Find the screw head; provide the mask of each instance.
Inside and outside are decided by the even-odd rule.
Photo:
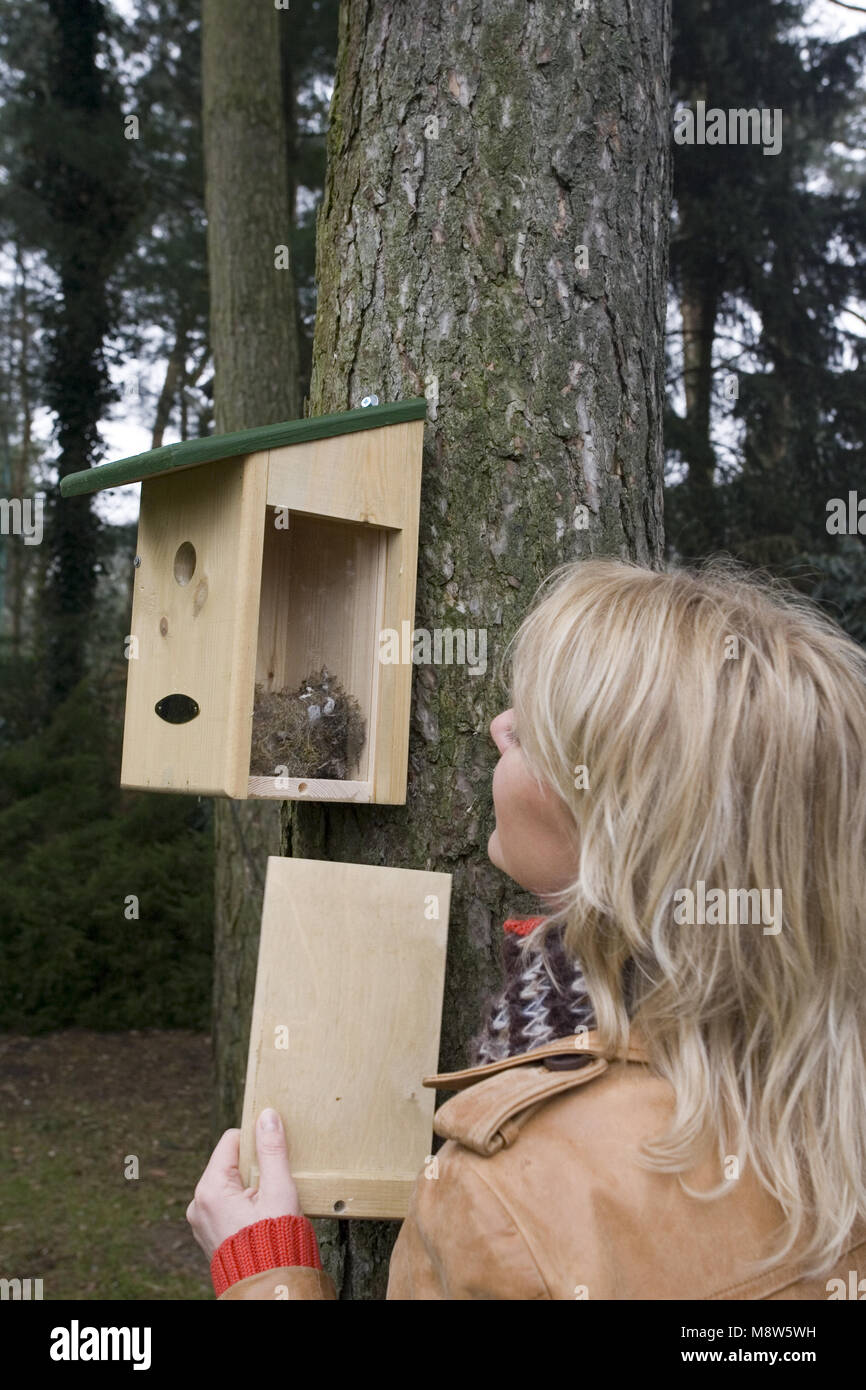
[[[134,559],[134,565],[136,568],[141,566],[141,557],[137,554]]]
[[[362,399],[361,406],[362,408],[366,408],[370,406],[374,406],[379,404],[379,399],[377,395],[373,394]]]

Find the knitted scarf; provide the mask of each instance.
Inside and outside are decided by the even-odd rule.
[[[580,966],[566,955],[562,942],[562,927],[550,929],[545,942],[548,968],[540,951],[529,957],[527,966],[522,964],[520,942],[545,919],[509,919],[505,922],[502,943],[503,988],[486,1002],[483,1029],[468,1043],[469,1067],[478,1066],[531,1050],[555,1039],[578,1032],[581,1027],[595,1028],[595,1019]]]

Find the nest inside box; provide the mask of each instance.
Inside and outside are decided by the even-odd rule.
[[[323,667],[320,672],[309,675],[296,690],[267,691],[262,684],[256,684],[253,717],[250,775],[300,777],[346,780],[351,776],[365,743],[366,735],[365,723],[357,700],[342,688],[338,680]]]

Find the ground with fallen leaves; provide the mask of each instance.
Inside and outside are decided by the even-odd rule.
[[[207,1262],[185,1221],[185,1212],[211,1151],[209,1124],[211,1085],[210,1037],[181,1031],[104,1033],[70,1030],[33,1038],[0,1033],[0,1278],[42,1278],[44,1299],[213,1299]],[[138,1158],[138,1178],[124,1176],[135,1169],[130,1157]]]

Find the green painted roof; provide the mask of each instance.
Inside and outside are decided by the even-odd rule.
[[[427,399],[420,397],[332,414],[289,421],[217,436],[208,436],[168,445],[146,452],[70,474],[61,481],[61,496],[70,497],[124,485],[172,471],[273,448],[425,418]]]

